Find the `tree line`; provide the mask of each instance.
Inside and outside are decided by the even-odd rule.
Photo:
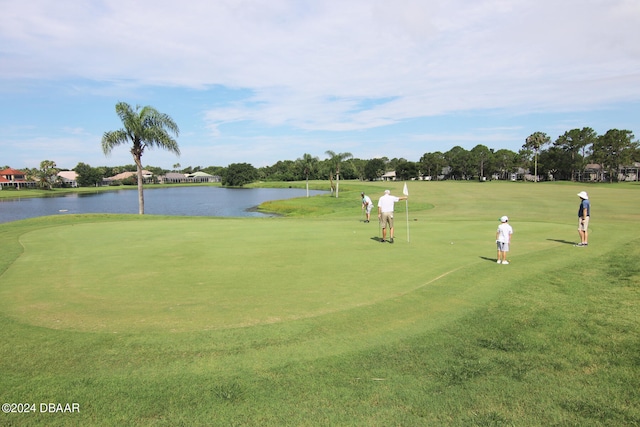
[[[488,178],[507,179],[513,174],[522,173],[532,180],[566,180],[579,181],[591,178],[586,176],[587,164],[596,165],[597,180],[617,181],[625,167],[640,160],[639,145],[631,131],[612,129],[599,136],[591,127],[566,131],[553,142],[550,137],[542,132],[536,132],[527,137],[521,149],[517,152],[504,149],[494,150],[479,144],[469,151],[457,146],[446,152],[425,153],[418,163],[422,171],[436,179],[459,179]]]
[[[458,145],[445,152],[427,152],[416,162],[401,158],[388,158],[362,159],[354,157],[349,153],[326,152],[327,158],[322,160],[307,153],[295,160],[281,160],[270,166],[254,168],[249,164],[233,164],[228,167],[188,168],[181,171],[187,173],[198,170],[221,176],[223,184],[227,181],[236,183],[238,165],[242,165],[245,183],[257,180],[268,181],[295,181],[329,179],[332,189],[339,190],[339,179],[379,180],[386,172],[395,171],[396,179],[402,180],[421,179],[441,180],[446,179],[509,179],[516,174],[519,179],[542,180],[567,180],[578,181],[595,178],[586,175],[587,165],[597,165],[595,180],[601,181],[616,181],[623,177],[624,167],[640,161],[640,148],[631,131],[612,129],[599,136],[591,127],[566,131],[553,142],[544,132],[536,132],[525,139],[521,149],[517,152],[506,149],[491,149],[484,145],[477,145],[469,151]]]
[[[484,145],[477,145],[469,151],[457,145],[446,152],[427,152],[416,162],[401,158],[388,158],[362,159],[353,157],[350,153],[326,152],[327,158],[322,159],[307,153],[295,160],[281,160],[270,166],[254,168],[250,163],[236,163],[226,166],[193,166],[183,167],[178,163],[170,170],[148,165],[143,168],[158,176],[171,172],[188,174],[200,171],[220,177],[223,185],[239,186],[256,181],[282,181],[329,180],[331,188],[336,189],[340,179],[378,180],[387,171],[395,171],[396,179],[405,180],[428,177],[433,180],[456,179],[507,179],[521,171],[528,171],[528,178],[582,181],[585,177],[585,171],[588,164],[599,165],[597,181],[617,181],[622,167],[640,161],[640,148],[631,131],[613,129],[600,136],[590,127],[568,130],[553,142],[544,132],[536,132],[527,137],[521,149],[517,152],[505,149],[491,149]],[[129,171],[137,172],[137,165],[91,167],[84,163],[80,163],[73,169],[78,175],[78,186],[99,186],[105,178]],[[61,185],[56,179],[57,169],[54,161],[44,160],[39,168],[27,170],[27,174],[44,187],[51,187]],[[131,178],[124,184],[137,185],[137,179]]]

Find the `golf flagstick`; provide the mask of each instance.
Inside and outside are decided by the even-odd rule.
[[[408,199],[405,199],[406,205],[406,213],[407,233],[407,241],[410,242],[409,220],[408,211]],[[409,194],[406,182],[405,182],[403,190],[403,194],[408,197]]]

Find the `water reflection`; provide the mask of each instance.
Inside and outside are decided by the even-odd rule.
[[[172,187],[145,189],[145,214],[151,214],[185,216],[209,216],[232,217],[269,216],[253,209],[265,201],[303,197],[307,194],[305,189],[277,189],[267,188],[235,189],[201,186],[203,187]],[[47,215],[90,213],[115,213],[138,214],[138,193],[136,189],[88,193],[75,193],[51,197],[12,199],[0,199],[0,222],[5,222]],[[318,195],[324,191],[310,191],[310,195]]]

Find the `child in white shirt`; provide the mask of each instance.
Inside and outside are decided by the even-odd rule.
[[[509,248],[513,231],[512,227],[508,223],[508,217],[503,215],[500,219],[501,224],[499,225],[496,233],[497,255],[497,264],[509,264],[509,262],[506,258],[507,253],[509,250]]]

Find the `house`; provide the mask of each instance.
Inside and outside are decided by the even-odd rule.
[[[74,187],[72,188],[78,187],[77,178],[78,174],[74,171],[62,171],[57,174],[57,175],[61,180],[64,185],[64,186],[69,187]]]
[[[640,162],[635,162],[628,166],[624,166],[620,168],[620,172],[618,177],[619,181],[639,181],[640,171]]]
[[[395,181],[396,179],[396,172],[394,171],[389,171],[382,175],[381,179],[384,181]]]
[[[215,175],[211,175],[201,171],[192,173],[188,174],[183,174],[174,172],[170,172],[164,175],[158,177],[158,181],[163,184],[176,183],[207,183],[220,182],[222,177]]]
[[[174,172],[170,172],[158,177],[158,180],[160,184],[178,183],[182,183],[189,182],[187,177],[183,174]]]
[[[598,164],[586,164],[584,172],[584,180],[589,181],[602,181],[605,179],[604,176],[605,175],[602,166]]]
[[[137,172],[123,172],[111,177],[105,178],[105,181],[112,183],[118,181],[122,181],[129,178],[134,178],[132,179],[137,180]],[[142,170],[143,180],[144,183],[153,183],[153,173],[146,170]]]
[[[189,182],[202,183],[220,182],[221,178],[218,176],[211,175],[201,171],[200,171],[193,173],[185,175],[192,181]]]
[[[607,181],[610,177],[610,172],[606,170],[599,164],[586,164],[584,171],[583,180],[590,181]],[[640,162],[635,162],[628,165],[618,167],[617,180],[620,181],[638,181],[640,174]]]
[[[12,168],[8,168],[0,171],[0,188],[5,187],[14,187],[18,189],[22,187],[36,187],[36,182],[27,180],[25,172]]]

